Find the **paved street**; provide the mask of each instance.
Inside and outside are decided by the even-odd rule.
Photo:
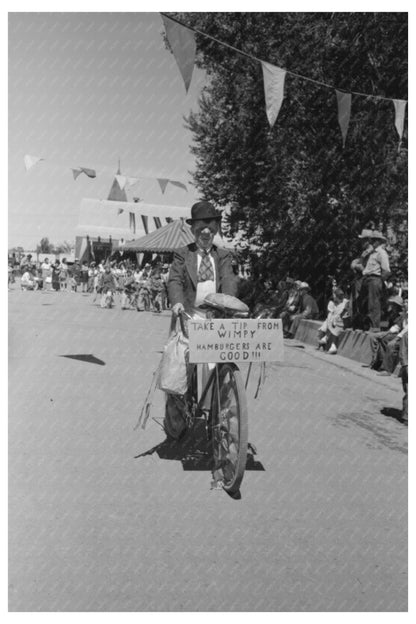
[[[117,309],[104,311],[92,303],[92,296],[64,293],[21,292],[14,284],[9,299],[9,605],[10,611],[405,611],[407,607],[407,428],[395,417],[401,407],[402,393],[400,379],[380,377],[356,362],[319,352],[287,340],[284,363],[271,365],[261,396],[254,401],[257,373],[251,377],[248,389],[249,413],[249,438],[257,450],[254,463],[244,476],[241,501],[234,501],[222,491],[210,490],[210,472],[173,454],[158,452],[134,459],[165,439],[158,422],[163,417],[163,395],[158,391],[146,430],[134,428],[167,334],[169,316]]]

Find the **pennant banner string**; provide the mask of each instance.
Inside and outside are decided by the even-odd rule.
[[[210,39],[223,46],[233,50],[239,54],[260,63],[266,62],[254,56],[238,49],[233,46],[195,28],[185,24],[176,18],[170,16],[162,12],[159,14],[179,24],[184,27],[197,33],[202,36]],[[334,86],[296,73],[289,70],[285,69],[286,73],[303,80],[309,81],[329,89],[334,89]],[[377,95],[363,93],[354,91],[350,91],[351,94],[363,97],[392,101],[393,98]]]
[[[107,173],[103,171],[103,169],[110,170],[108,166],[101,165],[99,170],[90,168],[78,166],[76,167],[65,165],[61,163],[54,163],[45,158],[32,156],[26,154],[24,157],[24,163],[26,171],[28,171],[40,161],[46,162],[47,164],[61,168],[69,169],[72,173],[74,179],[75,181],[82,172],[89,178],[95,178],[98,174]],[[142,176],[130,177],[116,173],[115,177],[120,188],[123,189],[127,186],[133,186],[141,180],[158,180],[163,194],[168,183],[188,191],[187,185],[181,181],[168,178],[163,178],[159,176],[149,177],[151,176]]]

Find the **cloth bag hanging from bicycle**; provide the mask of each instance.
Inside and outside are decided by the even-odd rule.
[[[165,392],[172,394],[185,395],[188,386],[187,367],[189,360],[189,341],[181,331],[175,331],[169,338],[165,346],[160,365],[157,387]]]

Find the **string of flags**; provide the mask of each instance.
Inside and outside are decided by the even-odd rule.
[[[156,179],[160,187],[162,194],[164,194],[168,184],[182,189],[188,192],[187,185],[181,181],[168,178],[157,177],[152,179]],[[126,186],[133,186],[141,180],[150,178],[143,176],[137,177],[125,176],[117,173],[115,177],[121,190],[124,190]],[[70,167],[74,180],[76,180],[81,174],[85,174],[87,177],[92,179],[97,177],[97,170],[95,169],[80,166],[78,167]],[[47,159],[40,157],[27,154],[24,157],[24,165],[27,172],[42,161]]]
[[[231,49],[239,54],[259,63],[262,67],[267,118],[271,128],[275,125],[284,97],[285,79],[287,74],[318,84],[322,87],[334,90],[336,94],[338,119],[342,137],[342,145],[345,146],[351,114],[352,96],[371,98],[381,100],[387,100],[393,103],[395,116],[395,126],[399,139],[399,149],[400,151],[403,136],[405,115],[407,100],[387,98],[383,96],[353,92],[345,92],[337,89],[330,85],[289,71],[262,60],[199,30],[184,24],[175,18],[161,13],[167,39],[184,82],[186,92],[188,92],[192,76],[196,53],[196,46],[195,33],[210,39],[223,46]]]

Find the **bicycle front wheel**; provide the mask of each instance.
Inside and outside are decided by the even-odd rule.
[[[214,389],[212,397],[211,421],[212,429],[213,455],[214,462],[213,469],[214,476],[217,480],[222,482],[222,487],[231,495],[239,492],[239,488],[243,478],[246,464],[248,440],[248,411],[245,390],[241,372],[234,363],[218,364],[218,377],[214,384]]]

